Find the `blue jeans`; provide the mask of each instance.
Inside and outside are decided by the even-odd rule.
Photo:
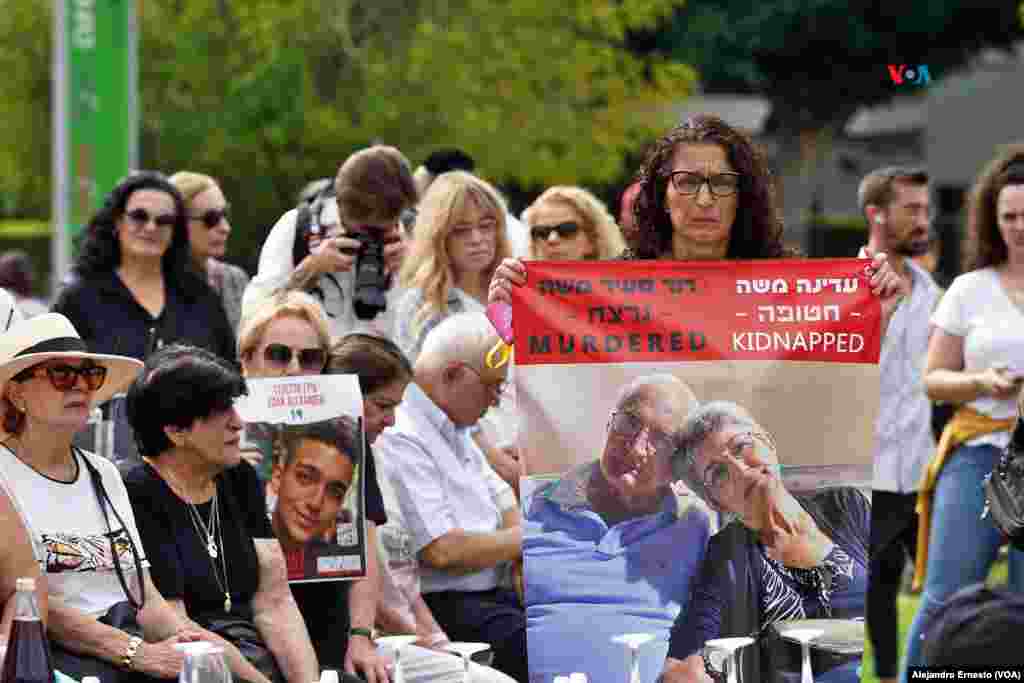
[[[981,519],[985,503],[983,481],[1000,457],[1000,450],[990,445],[960,446],[950,457],[940,473],[933,498],[926,578],[919,609],[913,620],[906,649],[906,661],[901,673],[901,682],[908,682],[906,666],[922,666],[923,638],[930,619],[953,593],[966,585],[985,581],[996,558],[1002,537],[989,518]],[[1024,552],[1011,550],[1009,554],[1009,587],[1024,593]]]

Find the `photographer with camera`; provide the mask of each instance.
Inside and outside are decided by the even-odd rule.
[[[377,145],[354,153],[341,166],[333,183],[306,198],[299,207],[284,214],[271,230],[261,250],[257,274],[246,290],[242,305],[242,318],[246,318],[265,298],[283,290],[306,290],[322,302],[334,338],[357,330],[386,335],[391,331],[394,306],[388,305],[392,295],[391,283],[401,266],[406,247],[399,221],[403,211],[415,205],[417,197],[409,162],[396,148]]]

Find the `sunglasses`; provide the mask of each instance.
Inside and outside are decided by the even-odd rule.
[[[190,220],[194,220],[202,222],[207,229],[211,229],[219,225],[221,221],[229,217],[230,211],[230,205],[226,205],[219,209],[210,209],[200,214],[189,214]]]
[[[293,356],[297,356],[299,366],[302,370],[317,374],[323,371],[327,361],[327,350],[319,348],[294,349],[283,344],[274,343],[267,345],[264,351],[264,358],[267,363],[279,367],[287,367],[291,363]]]
[[[155,215],[142,208],[137,208],[125,213],[125,216],[135,224],[138,228],[142,228],[152,220],[155,225],[160,228],[173,227],[177,221],[177,216],[174,214],[165,214]]]
[[[579,224],[574,222],[567,222],[556,225],[549,226],[539,225],[531,227],[530,233],[533,240],[547,240],[552,232],[556,232],[560,239],[567,239],[576,235],[581,229]]]
[[[62,392],[70,391],[77,385],[79,376],[84,380],[87,390],[91,392],[95,391],[102,387],[107,377],[108,369],[103,366],[92,365],[74,366],[66,364],[55,365],[31,368],[23,373],[19,374],[18,381],[24,381],[28,379],[40,376],[40,371],[44,372],[55,389]]]

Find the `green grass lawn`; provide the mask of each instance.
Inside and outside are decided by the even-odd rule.
[[[902,656],[906,639],[912,620],[916,613],[920,596],[901,593],[898,600],[900,644],[900,652]],[[878,683],[874,668],[874,659],[869,642],[866,642],[863,668],[862,673],[862,683]],[[992,585],[1002,585],[1006,583],[1008,570],[1005,559],[1000,559],[993,568],[988,583]]]

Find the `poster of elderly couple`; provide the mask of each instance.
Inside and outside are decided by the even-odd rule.
[[[548,683],[558,676],[582,671],[592,683],[654,683],[667,662],[717,672],[734,665],[745,682],[801,680],[804,641],[815,681],[860,681],[870,521],[871,446],[879,396],[880,306],[870,290],[863,259],[833,259],[812,261],[559,263],[531,262],[526,285],[513,293],[516,398],[524,475],[522,493],[528,652],[531,682]]]

